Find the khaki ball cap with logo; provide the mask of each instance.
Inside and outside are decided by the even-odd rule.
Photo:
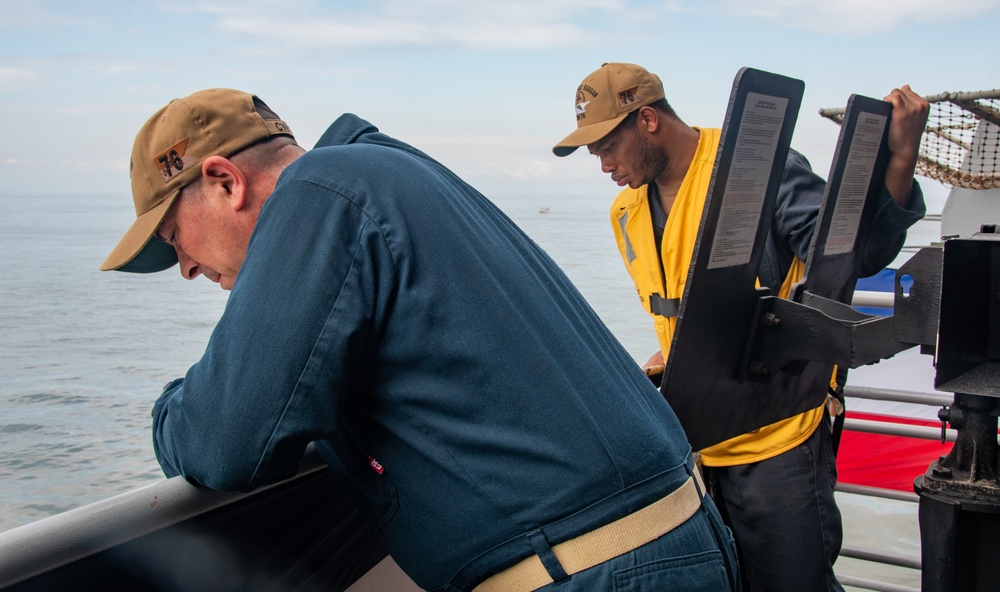
[[[182,188],[201,177],[200,165],[205,158],[215,155],[229,157],[253,144],[276,135],[292,135],[291,129],[256,96],[233,89],[208,89],[172,101],[153,115],[140,130],[135,139],[130,164],[130,174],[134,204],[137,218],[101,266],[102,271],[114,270],[139,273],[157,272],[173,266],[177,261],[175,249],[154,236]]]
[[[597,70],[585,78],[577,89],[575,101],[576,129],[553,148],[553,153],[560,157],[569,155],[579,147],[596,142],[612,131],[629,113],[641,107],[655,102],[665,97],[662,83],[656,75],[637,65],[626,63],[605,63]]]

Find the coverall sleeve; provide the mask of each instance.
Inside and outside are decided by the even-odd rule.
[[[813,172],[807,159],[793,149],[788,156],[777,198],[772,228],[779,245],[784,245],[802,260],[806,260],[827,183]],[[873,275],[891,263],[899,252],[905,240],[907,229],[924,216],[926,209],[921,188],[915,180],[904,209],[895,201],[884,186],[877,200],[876,213],[860,267],[862,277]],[[786,271],[790,261],[782,261],[782,269]]]
[[[782,179],[777,195],[771,231],[777,237],[777,241],[780,251],[790,252],[805,262],[807,256],[826,185],[825,181],[813,172],[807,159],[796,151],[790,150],[786,161]],[[787,261],[782,261],[782,273],[791,262],[790,256]],[[783,278],[775,278],[779,284]]]
[[[338,429],[345,397],[363,387],[379,319],[391,292],[393,262],[380,230],[350,197],[305,181],[280,183],[265,205],[223,316],[214,331],[203,357],[180,379],[167,386],[153,409],[154,450],[166,476],[181,475],[192,482],[215,489],[245,491],[293,476],[308,442],[325,438]]]
[[[861,277],[867,277],[875,274],[891,263],[903,246],[908,229],[925,215],[926,207],[921,187],[915,179],[905,208],[899,205],[884,186],[878,199],[876,213],[871,232],[869,236],[864,257],[861,266]]]

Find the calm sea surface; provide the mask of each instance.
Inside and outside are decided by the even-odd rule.
[[[203,278],[188,283],[174,270],[144,275],[97,271],[101,262],[134,218],[128,195],[27,196],[0,194],[0,369],[0,532],[162,479],[150,442],[150,410],[164,383],[184,373],[199,358],[226,301],[226,293]],[[492,198],[562,267],[637,362],[643,362],[657,347],[648,318],[639,306],[614,244],[608,220],[611,190],[605,198]],[[838,494],[848,531],[846,544],[880,547],[908,554],[919,554],[915,506]],[[918,582],[910,573],[889,571],[874,577],[913,586]],[[838,565],[844,573],[872,575],[869,569],[844,560]],[[867,540],[876,533],[890,532],[889,540]]]
[[[129,195],[30,197],[0,194],[0,370],[0,531],[162,479],[150,442],[150,408],[163,385],[197,361],[226,302],[226,293],[203,278],[190,282],[183,280],[175,268],[153,275],[98,271],[98,266],[134,218]],[[568,199],[511,199],[499,204],[561,264],[637,359],[645,360],[657,346],[622,267],[608,226],[606,200],[579,201]]]

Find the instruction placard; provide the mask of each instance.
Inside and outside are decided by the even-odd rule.
[[[835,203],[834,210],[824,249],[824,254],[831,255],[850,253],[854,248],[865,204],[865,200],[875,167],[881,140],[888,120],[888,116],[862,112],[858,118]]]
[[[736,140],[732,161],[723,196],[718,225],[712,243],[712,249],[708,265],[709,269],[744,265],[749,262],[765,198],[779,137],[784,121],[788,99],[750,92],[747,96]]]

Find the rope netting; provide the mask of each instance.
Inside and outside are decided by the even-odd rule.
[[[927,125],[921,143],[916,173],[949,185],[972,189],[987,189],[1000,187],[1000,89],[984,91],[957,93],[946,92],[924,98],[931,104]],[[819,114],[841,125],[845,109],[820,109]]]

